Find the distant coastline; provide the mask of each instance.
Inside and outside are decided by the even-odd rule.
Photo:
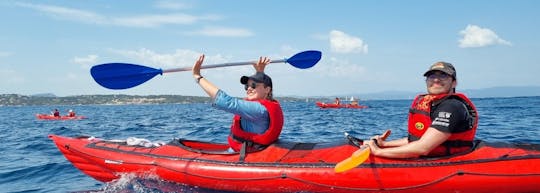
[[[49,105],[115,105],[138,104],[176,104],[199,103],[210,103],[211,101],[210,97],[194,96],[170,95],[149,95],[145,96],[133,95],[84,95],[60,97],[56,96],[53,94],[42,94],[27,96],[28,95],[10,94],[0,94],[0,106],[16,106]],[[304,99],[289,97],[278,97],[278,101],[304,101]]]
[[[517,97],[521,97],[540,96],[540,86],[503,86],[499,87],[495,87],[480,89],[471,89],[457,90],[457,92],[461,92],[466,94],[470,98],[498,98]],[[384,91],[386,92],[370,93],[366,94],[362,93],[352,93],[340,95],[349,97],[353,96],[361,99],[362,100],[390,100],[409,99],[413,99],[420,92],[394,91]]]
[[[198,103],[211,103],[210,97],[196,96],[170,95],[147,95],[143,96],[137,95],[83,95],[59,97],[51,93],[45,93],[27,96],[16,94],[0,94],[0,106],[17,106],[40,105],[114,105],[137,104],[175,104]],[[353,94],[355,93],[326,96],[286,96],[276,97],[280,102],[317,101],[331,101],[336,97],[347,100],[351,97],[361,100],[402,100],[411,99],[419,93],[412,92],[392,91],[366,94]],[[459,91],[465,93],[471,98],[496,98],[519,97],[525,97],[540,96],[540,86],[525,86],[521,87],[496,87],[484,89],[471,89]]]

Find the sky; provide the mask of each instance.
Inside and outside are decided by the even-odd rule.
[[[425,92],[424,74],[431,64],[440,61],[450,62],[457,68],[458,89],[478,89],[502,86],[540,86],[540,19],[540,1],[532,0],[506,1],[502,0],[446,1],[413,0],[405,1],[379,0],[292,1],[288,0],[253,1],[249,0],[223,1],[198,0],[118,1],[105,0],[84,1],[0,1],[0,94],[15,94],[30,95],[44,93],[52,93],[58,96],[105,94],[156,95],[167,94],[197,96],[207,96],[194,81],[190,71],[166,73],[130,89],[113,90],[102,87],[95,82],[90,74],[90,68],[99,64],[117,62],[137,64],[158,69],[191,67],[200,54],[207,55],[204,65],[255,61],[261,56],[267,56],[274,60],[284,59],[306,50],[320,50],[323,58],[313,67],[308,69],[298,69],[286,63],[273,63],[264,70],[272,78],[275,96],[335,96],[353,93],[364,94],[388,91]],[[228,94],[241,97],[246,94],[239,81],[241,76],[255,73],[251,65],[202,70],[202,75]]]

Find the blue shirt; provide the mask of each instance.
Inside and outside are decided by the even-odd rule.
[[[216,97],[212,105],[218,109],[238,115],[242,118],[240,122],[243,130],[249,132],[260,134],[264,133],[269,127],[269,114],[266,108],[262,104],[257,101],[248,101],[229,96],[223,90],[218,90]]]

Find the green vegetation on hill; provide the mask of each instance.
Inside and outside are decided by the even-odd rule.
[[[146,96],[130,95],[85,95],[61,97],[30,96],[14,94],[2,94],[0,97],[0,106],[15,106],[38,105],[88,105],[92,104],[105,105],[139,104],[174,104],[197,103],[207,103],[211,102],[210,97],[173,95],[150,95]],[[290,101],[304,101],[305,99],[294,98],[290,97],[284,97],[280,98],[276,98],[281,102]]]

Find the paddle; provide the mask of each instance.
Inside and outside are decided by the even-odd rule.
[[[369,157],[370,153],[370,149],[368,148],[361,148],[353,153],[350,157],[336,164],[335,168],[334,168],[336,173],[339,173],[344,172],[356,167],[364,162]],[[381,139],[385,140],[391,134],[391,130],[386,130],[382,135]]]
[[[97,83],[106,88],[113,89],[125,89],[137,86],[151,79],[158,74],[161,75],[164,73],[186,71],[191,71],[192,67],[177,68],[165,70],[153,68],[135,64],[123,63],[106,63],[91,67],[91,75]],[[309,50],[298,53],[287,59],[287,58],[280,60],[271,61],[271,63],[288,63],[297,68],[302,69],[306,69],[315,65],[321,58],[321,51]],[[255,63],[254,61],[247,62],[226,63],[202,66],[203,69],[225,67],[231,66],[248,65]]]

